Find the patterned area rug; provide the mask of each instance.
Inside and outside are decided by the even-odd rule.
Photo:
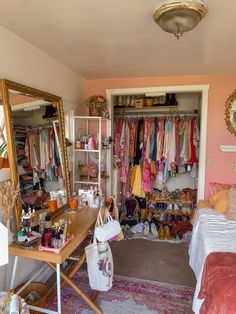
[[[193,288],[168,284],[145,280],[137,279],[116,275],[114,278],[113,288],[107,292],[100,292],[97,298],[96,303],[100,308],[104,314],[187,314],[191,314],[193,310],[191,310],[194,291]],[[65,314],[90,314],[94,313],[80,297],[67,285],[62,290],[62,313]],[[89,297],[93,294],[89,286],[87,272],[80,272],[75,276],[73,280]],[[56,310],[56,297],[48,303],[46,307],[52,309]]]

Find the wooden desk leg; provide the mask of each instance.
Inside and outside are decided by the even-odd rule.
[[[82,292],[80,288],[78,288],[62,271],[60,274],[63,279],[64,280],[66,281],[68,285],[70,285],[80,296],[90,307],[96,314],[102,314],[102,312],[90,299],[87,295]],[[47,262],[48,265],[55,271],[56,271],[56,269],[54,265],[50,263]]]
[[[61,275],[60,272],[61,274],[60,269],[60,264],[56,264],[57,281],[57,308],[58,314],[61,314],[61,290],[60,275]]]
[[[10,289],[14,289],[14,285],[16,272],[18,260],[18,256],[15,256],[14,259],[13,269],[11,277],[10,285]]]
[[[81,267],[85,261],[86,257],[86,254],[84,253],[74,267],[70,273],[69,271],[68,277],[71,278],[76,274]]]

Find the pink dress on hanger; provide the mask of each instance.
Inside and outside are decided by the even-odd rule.
[[[151,167],[147,159],[145,159],[143,164],[142,175],[142,187],[143,191],[147,192],[151,192],[152,190],[152,186],[151,182],[152,180]]]

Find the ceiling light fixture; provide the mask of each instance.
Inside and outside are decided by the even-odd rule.
[[[158,6],[153,14],[154,21],[165,31],[173,34],[179,39],[182,35],[182,34],[191,30],[202,20],[207,13],[208,9],[206,4],[200,0],[185,0],[187,1],[181,0],[166,0],[168,1],[161,2]]]

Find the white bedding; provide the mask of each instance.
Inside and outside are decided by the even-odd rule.
[[[196,277],[197,282],[194,296],[193,305],[193,310],[195,314],[199,313],[200,308],[203,301],[197,298],[200,289],[202,273],[205,260],[208,254],[212,252],[236,252],[236,221],[231,221],[226,219],[224,215],[216,212],[212,209],[204,208],[199,210],[196,217],[193,228],[191,241],[189,247],[190,265],[194,272]]]

